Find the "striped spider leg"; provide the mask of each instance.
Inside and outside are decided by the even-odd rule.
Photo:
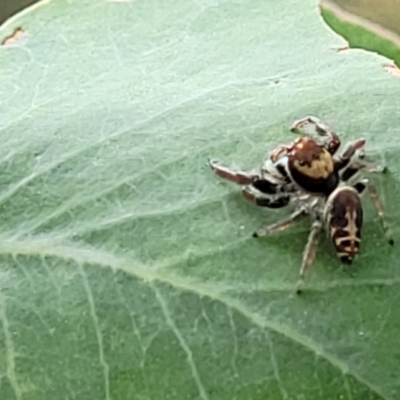
[[[253,202],[258,206],[272,208],[281,208],[287,206],[290,201],[290,194],[286,192],[285,188],[286,182],[279,177],[271,175],[266,171],[254,172],[248,172],[230,168],[215,160],[209,160],[209,165],[216,174],[227,180],[242,186],[242,193],[245,198]]]

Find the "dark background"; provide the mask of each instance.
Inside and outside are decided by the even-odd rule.
[[[38,0],[0,0],[0,25],[6,20],[10,17],[26,7],[36,2]]]

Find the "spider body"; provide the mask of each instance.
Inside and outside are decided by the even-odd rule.
[[[309,237],[304,252],[300,272],[301,279],[314,260],[320,232],[324,229],[332,242],[337,255],[343,263],[351,264],[360,248],[363,219],[361,196],[367,189],[377,210],[390,244],[393,244],[381,201],[375,188],[362,175],[366,172],[382,172],[384,171],[365,161],[365,139],[358,139],[345,145],[340,152],[340,139],[336,133],[316,117],[306,117],[292,124],[291,131],[303,135],[288,145],[281,145],[272,151],[258,170],[247,172],[229,168],[215,161],[209,161],[211,167],[217,175],[243,186],[242,192],[245,197],[259,206],[273,208],[281,208],[291,204],[295,204],[295,210],[289,217],[277,223],[263,227],[254,233],[254,237],[266,236],[287,229],[296,221],[307,214],[311,217],[311,227]]]
[[[351,264],[353,260],[359,251],[361,240],[361,232],[363,221],[363,210],[360,195],[355,188],[344,186],[336,189],[327,200],[324,212],[324,219],[328,232],[327,232],[333,243],[337,254],[342,262]],[[366,188],[363,185],[362,189]]]
[[[300,137],[289,146],[282,146],[272,153],[270,157],[273,167],[280,171],[282,176],[287,175],[290,181],[306,191],[312,193],[329,193],[335,189],[339,182],[339,177],[338,172],[335,168],[333,157],[329,151],[311,138],[307,137]]]

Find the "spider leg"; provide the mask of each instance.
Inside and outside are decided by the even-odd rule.
[[[274,233],[283,231],[289,228],[306,214],[305,210],[302,208],[300,208],[295,211],[288,217],[276,223],[265,226],[259,229],[253,233],[253,237],[263,237],[268,236]]]
[[[285,145],[281,145],[275,149],[271,152],[269,157],[272,162],[276,162],[278,159],[284,155],[286,155],[289,150],[290,150],[290,146]]]
[[[387,167],[385,166],[376,165],[372,163],[367,162],[363,162],[362,167],[363,170],[372,173],[386,173],[389,171]]]
[[[384,233],[390,245],[394,245],[394,241],[392,237],[390,232],[390,228],[386,218],[386,214],[384,210],[384,207],[377,190],[373,185],[369,184],[368,180],[364,179],[352,185],[357,191],[361,196],[367,188],[373,204],[380,218]]]
[[[290,128],[291,132],[308,136],[322,139],[322,144],[332,155],[335,154],[339,147],[341,142],[339,136],[330,127],[325,124],[319,119],[313,116],[308,116],[301,119],[295,121]]]
[[[246,185],[250,184],[260,176],[253,172],[248,172],[229,168],[219,163],[218,161],[209,159],[209,164],[211,168],[216,174],[225,179],[233,182],[240,185]]]
[[[344,151],[339,157],[335,157],[335,162],[339,165],[339,169],[344,167],[349,168],[356,168],[367,172],[374,173],[386,173],[389,171],[386,166],[376,165],[375,164],[365,160],[365,151],[364,149],[366,141],[362,138],[347,144]],[[340,167],[340,163],[346,164]]]
[[[297,286],[297,294],[300,294],[302,292],[301,287],[303,283],[305,275],[308,270],[312,264],[315,258],[318,243],[319,239],[319,235],[322,229],[322,222],[318,219],[313,222],[305,249],[304,248],[302,264],[300,270],[300,279]]]
[[[352,185],[352,182],[356,182],[359,177],[363,172],[374,173],[387,173],[388,171],[387,167],[377,166],[371,163],[364,163],[356,165],[349,166],[340,173],[341,180],[345,181],[348,184]]]
[[[253,187],[259,191],[265,194],[276,195],[282,190],[283,186],[283,182],[265,174],[264,173],[264,178],[255,180],[252,184]]]
[[[287,206],[289,203],[291,198],[290,195],[281,193],[269,194],[263,192],[253,185],[247,185],[242,191],[243,196],[248,200],[253,202],[257,205],[262,207],[275,208],[281,208]],[[255,182],[260,182],[259,180]]]
[[[360,168],[365,163],[362,159],[364,155],[364,147],[366,142],[365,139],[361,138],[347,144],[343,152],[339,155],[335,155],[334,160],[334,167],[336,171],[339,171],[349,167]]]
[[[379,217],[380,217],[381,222],[384,232],[389,244],[392,245],[394,244],[394,241],[391,235],[389,225],[386,218],[386,215],[383,204],[381,200],[378,192],[376,188],[372,185],[368,184],[368,189],[372,202],[375,207]]]

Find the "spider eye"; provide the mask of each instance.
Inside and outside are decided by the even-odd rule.
[[[300,166],[305,166],[305,164],[306,164],[304,160],[300,160],[299,163]]]

